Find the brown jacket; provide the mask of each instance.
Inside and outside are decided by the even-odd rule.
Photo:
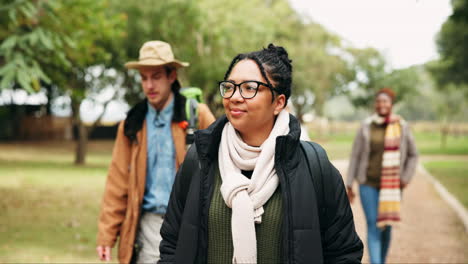
[[[110,165],[99,217],[97,243],[98,245],[114,247],[117,238],[120,237],[119,241],[118,258],[120,263],[129,263],[132,256],[133,248],[146,181],[147,147],[146,122],[143,123],[143,127],[137,134],[137,140],[132,143],[124,133],[124,121],[122,121],[119,126],[113,152],[112,160]],[[182,162],[186,153],[186,131],[180,127],[178,122],[173,121],[171,127],[176,153],[176,170]],[[199,116],[199,129],[206,129],[215,119],[213,115],[205,104],[198,104]]]
[[[357,133],[353,144],[347,176],[346,183],[346,187],[352,187],[353,181],[356,180],[360,185],[366,182],[370,148],[370,131],[371,119],[367,118],[362,124]],[[406,121],[402,120],[400,121],[401,127],[400,156],[400,178],[403,183],[409,183],[414,174],[417,165],[418,155],[415,143],[409,127]]]

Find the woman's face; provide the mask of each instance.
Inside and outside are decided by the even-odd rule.
[[[244,99],[239,92],[239,87],[237,87],[233,95],[228,99],[223,98],[223,104],[227,117],[236,130],[240,133],[243,138],[247,135],[251,136],[256,134],[268,136],[273,127],[275,116],[284,108],[285,96],[283,95],[276,96],[273,102],[271,89],[261,84],[255,97],[248,99]],[[257,64],[252,60],[240,60],[233,68],[227,80],[231,81],[237,84],[246,81],[255,81],[268,83],[263,77]]]
[[[377,95],[375,101],[375,110],[379,116],[387,116],[391,113],[392,107],[392,100],[390,96],[384,93],[381,93]]]

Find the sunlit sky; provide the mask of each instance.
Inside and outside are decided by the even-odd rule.
[[[393,68],[402,68],[417,64],[421,64],[438,57],[435,41],[435,37],[441,26],[452,12],[450,0],[289,0],[292,4],[301,14],[305,14],[324,26],[330,31],[337,34],[352,45],[358,47],[374,47],[383,52]]]

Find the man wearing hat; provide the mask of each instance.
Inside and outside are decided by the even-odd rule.
[[[141,47],[139,54],[139,60],[126,63],[127,69],[136,69],[140,72],[143,91],[146,97],[143,101],[134,106],[128,113],[127,118],[120,123],[114,147],[112,161],[110,165],[98,224],[97,251],[101,260],[109,261],[111,257],[111,249],[119,236],[118,260],[122,263],[136,262],[141,263],[155,263],[159,258],[160,227],[165,213],[176,171],[184,159],[186,152],[186,131],[185,98],[179,92],[180,84],[177,78],[177,68],[186,67],[190,64],[175,59],[169,44],[161,41],[148,41]],[[199,103],[198,108],[198,126],[200,130],[206,128],[216,119],[205,104]]]

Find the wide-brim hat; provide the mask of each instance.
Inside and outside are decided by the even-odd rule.
[[[139,61],[131,61],[126,63],[125,67],[129,69],[137,69],[143,67],[156,66],[169,65],[177,68],[190,66],[188,62],[183,62],[175,59],[171,47],[168,43],[161,41],[149,41],[144,43],[139,52]]]

